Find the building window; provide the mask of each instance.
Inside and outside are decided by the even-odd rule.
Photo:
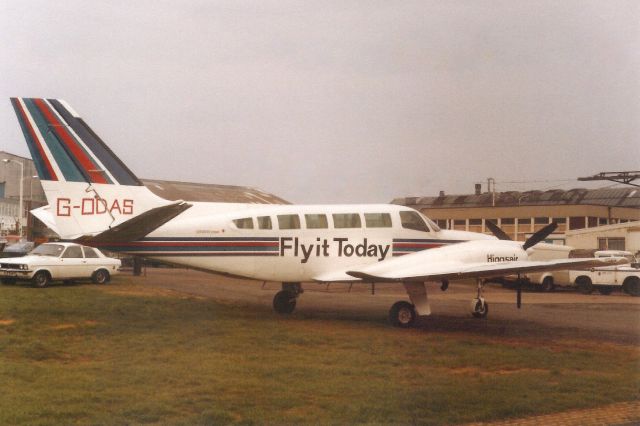
[[[269,216],[262,216],[257,218],[258,225],[259,229],[268,229],[268,230],[272,229],[272,224],[271,217]]]
[[[606,218],[599,218],[598,220],[598,224],[601,226],[609,224],[608,223],[608,219]]]
[[[558,224],[565,224],[566,222],[566,217],[556,217],[552,219],[552,221]]]
[[[598,246],[599,250],[620,250],[625,251],[625,238],[621,237],[603,237],[598,239]]]
[[[391,217],[389,213],[364,213],[366,228],[389,228],[392,226]]]
[[[519,225],[530,225],[531,223],[531,218],[518,218],[517,220]]]
[[[502,218],[501,221],[501,225],[514,225],[515,223],[515,218]]]
[[[569,220],[569,226],[571,230],[585,228],[586,220],[585,222],[585,217],[581,216],[579,217],[570,217]]]
[[[535,217],[534,220],[534,224],[538,225],[541,224],[548,224],[549,222],[549,218],[547,217]]]
[[[588,220],[588,227],[594,227],[598,226],[598,218],[594,217],[589,217]]]
[[[436,222],[439,227],[443,229],[448,229],[448,224],[446,219],[437,219]]]
[[[469,225],[472,226],[481,226],[482,224],[482,219],[474,218],[476,219],[469,219]]]
[[[348,213],[344,214],[333,214],[334,228],[361,228],[361,222],[360,215],[356,213]]]
[[[277,217],[280,230],[287,229],[300,229],[300,219],[298,215],[293,214],[291,215],[278,215]]]
[[[328,228],[328,223],[326,214],[305,214],[305,218],[306,224],[307,229],[324,229]]]
[[[463,219],[455,219],[454,222],[454,226],[466,226],[466,221]]]

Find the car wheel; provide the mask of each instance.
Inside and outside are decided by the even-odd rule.
[[[103,269],[102,269],[95,271],[92,276],[92,279],[93,283],[98,284],[105,284],[109,282],[110,277],[109,272]]]
[[[44,271],[39,271],[32,277],[31,281],[33,286],[35,287],[42,288],[46,287],[50,284],[51,280],[51,278],[48,272]]]
[[[593,286],[592,282],[590,278],[585,276],[581,276],[576,279],[576,284],[580,293],[587,295],[592,293],[593,291]]]
[[[639,297],[640,295],[640,278],[636,277],[630,277],[625,280],[625,281],[623,285],[623,290],[628,294],[635,297]]]
[[[554,278],[550,276],[546,276],[548,277],[545,277],[541,284],[541,290],[544,292],[550,292],[554,290],[555,286],[553,279]]]

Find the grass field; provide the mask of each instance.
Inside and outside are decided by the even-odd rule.
[[[424,330],[397,330],[381,322],[313,319],[297,314],[290,318],[277,317],[268,306],[262,308],[225,305],[213,301],[138,290],[128,277],[120,277],[108,286],[77,285],[39,289],[17,286],[0,286],[0,424],[116,424],[131,423],[196,424],[257,423],[405,423],[440,424],[495,420],[640,399],[640,356],[637,348],[580,341],[529,341],[525,338],[497,340],[464,333],[431,333]]]

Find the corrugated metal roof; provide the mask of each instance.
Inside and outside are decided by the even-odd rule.
[[[495,206],[500,207],[524,205],[598,205],[616,207],[640,208],[640,189],[634,188],[606,188],[589,190],[582,188],[567,190],[557,190],[539,191],[535,190],[522,192],[517,191],[499,192],[495,193]],[[485,207],[492,206],[493,195],[489,192],[478,195],[473,194],[463,195],[448,195],[432,197],[414,197],[396,198],[390,203],[422,208],[435,207]]]
[[[145,186],[157,195],[170,200],[176,200],[214,202],[252,203],[261,204],[291,204],[285,200],[272,194],[254,188],[238,186],[196,183],[158,180],[145,179],[141,179]]]

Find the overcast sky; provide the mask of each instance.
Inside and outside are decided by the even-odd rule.
[[[389,202],[393,197],[473,192],[473,184],[494,176],[500,190],[587,186],[570,179],[603,171],[640,170],[640,1],[460,1],[156,1],[68,1],[0,0],[0,150],[29,156],[8,96],[53,97],[66,99],[139,177],[254,186],[299,203],[356,202]]]

